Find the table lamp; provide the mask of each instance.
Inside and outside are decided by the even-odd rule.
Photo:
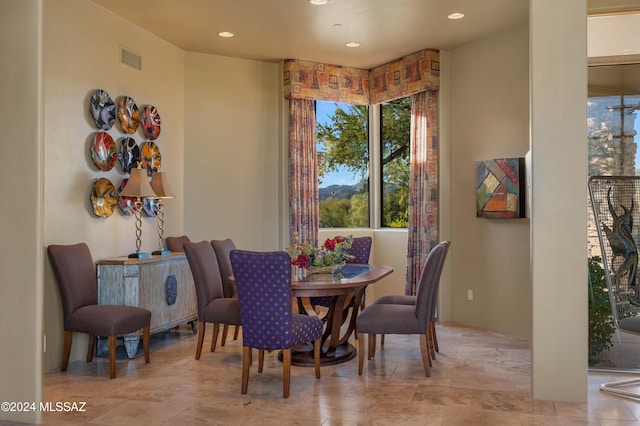
[[[136,209],[135,215],[136,219],[136,252],[129,255],[128,258],[145,258],[150,256],[149,253],[145,253],[141,251],[141,236],[142,232],[141,228],[142,222],[142,198],[155,198],[156,196],[148,180],[146,169],[142,169],[140,163],[138,163],[137,168],[132,168],[130,171],[130,176],[126,185],[120,195],[121,196],[136,197],[135,207]]]
[[[166,248],[163,237],[164,229],[163,231],[164,223],[164,204],[163,199],[168,198],[174,198],[174,194],[170,188],[167,180],[166,173],[159,171],[152,173],[151,186],[153,190],[158,198],[158,210],[157,214],[158,232],[158,243],[159,249],[153,252],[154,255],[167,255],[172,252]]]

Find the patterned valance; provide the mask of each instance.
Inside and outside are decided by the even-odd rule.
[[[369,105],[369,71],[360,69],[291,59],[284,62],[284,96],[288,99],[309,99],[365,105]]]
[[[434,49],[425,49],[372,69],[369,74],[370,82],[370,90],[369,99],[371,105],[392,100],[422,92],[439,90],[439,51]]]
[[[439,89],[439,51],[434,49],[425,49],[369,70],[365,70],[343,66],[291,59],[284,61],[284,96],[288,99],[308,99],[365,105],[369,105],[383,102],[425,91]]]

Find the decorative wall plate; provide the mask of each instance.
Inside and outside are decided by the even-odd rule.
[[[151,140],[155,140],[159,136],[161,129],[161,119],[159,114],[155,106],[147,105],[142,108],[141,117],[141,123],[144,135]]]
[[[93,207],[93,211],[96,216],[103,218],[111,216],[117,203],[116,192],[114,186],[108,178],[99,178],[93,183],[90,198]]]
[[[158,146],[154,142],[148,141],[141,144],[141,167],[147,169],[148,176],[151,176],[152,172],[158,171],[161,165],[161,154]]]
[[[108,171],[113,168],[116,160],[117,153],[116,144],[108,133],[104,132],[96,133],[90,146],[90,150],[92,161],[99,170]]]
[[[157,216],[159,199],[155,198],[142,198],[142,202],[143,210],[146,214],[146,215],[150,217],[153,217]]]
[[[132,98],[126,96],[119,98],[118,105],[118,118],[123,132],[130,134],[135,133],[140,123],[140,114],[137,106]]]
[[[136,197],[121,196],[120,194],[128,182],[128,178],[124,178],[117,191],[118,197],[118,206],[124,215],[131,216],[135,214],[136,210],[135,204],[136,202]]]
[[[130,137],[128,137],[120,140],[118,155],[118,158],[123,171],[126,173],[130,173],[131,168],[137,168],[137,164],[141,161],[140,149],[134,139]]]
[[[115,121],[115,104],[107,92],[100,89],[94,92],[91,97],[89,110],[96,126],[102,130],[109,130],[113,125]]]

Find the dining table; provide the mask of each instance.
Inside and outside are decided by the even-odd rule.
[[[357,315],[363,306],[365,298],[365,292],[368,285],[376,283],[394,271],[391,266],[376,264],[346,264],[332,273],[313,273],[294,267],[292,274],[292,295],[298,300],[298,313],[305,314],[321,318],[325,324],[322,338],[321,365],[333,365],[351,360],[357,353],[356,348],[349,341],[350,336],[354,333]],[[313,367],[313,346],[311,342],[292,348],[292,365]],[[320,309],[312,303],[314,297],[322,297],[329,296],[331,301],[326,309]]]

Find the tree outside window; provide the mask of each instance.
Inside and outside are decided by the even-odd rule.
[[[379,109],[381,117],[379,129],[369,129],[369,109],[365,106],[316,101],[319,190],[320,228],[339,227],[370,227],[369,213],[370,209],[369,179],[381,179],[381,226],[386,227],[406,228],[408,217],[409,152],[411,108],[409,97],[382,104]],[[373,138],[380,143],[381,161],[381,172],[369,174],[369,130],[380,137]]]

